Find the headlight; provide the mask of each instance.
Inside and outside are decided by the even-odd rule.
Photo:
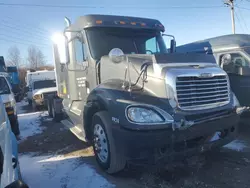
[[[6,102],[5,104],[5,108],[7,108],[12,107],[12,106],[11,102]]]
[[[38,95],[34,95],[33,98],[34,100],[41,99],[41,97],[42,99],[41,94],[36,94]]]
[[[167,122],[169,123],[173,121],[173,118],[168,114],[167,113],[166,117],[162,115],[156,111],[152,109],[143,107],[138,107],[134,106],[136,107],[129,107],[127,110],[127,116],[129,120],[135,123],[163,123]]]

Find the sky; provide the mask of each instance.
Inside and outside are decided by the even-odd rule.
[[[145,17],[157,19],[162,22],[166,29],[165,33],[174,35],[178,45],[184,44],[190,42],[216,36],[232,33],[230,9],[224,5],[223,0],[211,0],[207,1],[195,0],[135,0],[118,1],[112,0],[94,0],[90,1],[78,0],[73,0],[69,1],[65,0],[13,0],[0,0],[0,55],[8,59],[8,49],[13,46],[17,46],[20,49],[23,62],[27,61],[27,49],[31,44],[35,45],[42,50],[46,57],[48,64],[53,64],[53,61],[51,37],[55,32],[62,31],[64,27],[64,17],[66,16],[71,19],[72,23],[80,16],[87,14],[106,14]],[[250,34],[250,0],[235,0],[237,6],[235,10],[236,33],[243,33]],[[8,4],[31,4],[44,5],[67,6],[72,6],[67,8],[32,6],[21,6],[5,5]]]

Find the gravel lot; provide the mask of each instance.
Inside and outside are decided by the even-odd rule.
[[[90,188],[95,187],[139,188],[143,187],[148,188],[175,188],[180,187],[191,188],[218,187],[222,188],[245,187],[250,187],[250,181],[249,177],[250,171],[250,140],[249,136],[250,132],[249,124],[245,123],[240,126],[239,136],[237,140],[223,148],[219,151],[206,153],[195,160],[193,164],[183,164],[173,167],[163,167],[162,169],[137,167],[133,166],[120,173],[115,176],[108,175],[100,170],[97,165],[93,156],[92,148],[78,139],[60,123],[55,123],[48,116],[47,111],[33,112],[24,101],[18,104],[19,110],[19,119],[21,130],[21,134],[19,142],[20,163],[24,180],[32,187],[51,187],[74,188],[86,187]]]

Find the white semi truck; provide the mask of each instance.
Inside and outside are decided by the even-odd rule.
[[[48,95],[56,93],[57,91],[55,76],[55,71],[53,70],[51,71],[47,70],[43,70],[41,71],[36,71],[34,72],[28,71],[26,77],[26,84],[27,98],[30,106],[31,104],[34,109],[35,109],[45,105],[46,99],[46,98]]]
[[[49,104],[53,118],[62,121],[79,139],[92,143],[98,164],[109,173],[115,173],[125,168],[128,163],[154,164],[161,163],[171,163],[173,159],[185,159],[190,156],[215,148],[221,147],[234,139],[236,135],[239,116],[236,111],[238,103],[235,96],[231,91],[228,76],[216,63],[213,56],[204,54],[181,54],[175,53],[175,39],[171,40],[169,52],[163,39],[165,28],[158,20],[153,19],[122,16],[98,15],[87,15],[78,18],[73,25],[67,18],[67,26],[64,31],[63,35],[55,37],[54,48],[54,54],[58,94],[49,99]]]

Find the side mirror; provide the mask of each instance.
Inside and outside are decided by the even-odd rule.
[[[173,35],[163,34],[162,35],[162,36],[171,37],[172,39],[170,41],[170,53],[174,53],[176,50],[176,44],[175,37]]]
[[[4,188],[29,188],[27,184],[26,184],[20,180],[17,180],[7,186]]]
[[[171,39],[170,44],[170,53],[174,53],[176,50],[176,43],[175,39]]]
[[[222,56],[221,62],[221,66],[222,70],[224,65],[229,65],[232,61],[232,59],[231,54],[226,54]]]
[[[125,58],[125,56],[122,50],[118,48],[113,48],[109,53],[109,58],[110,58],[112,62],[117,63],[118,63],[122,62]]]
[[[54,43],[54,52],[56,53],[55,56],[59,59],[60,63],[61,64],[65,64],[67,63],[69,59],[68,50],[68,44],[67,39],[65,35],[60,33],[55,34],[52,38],[52,39]]]

